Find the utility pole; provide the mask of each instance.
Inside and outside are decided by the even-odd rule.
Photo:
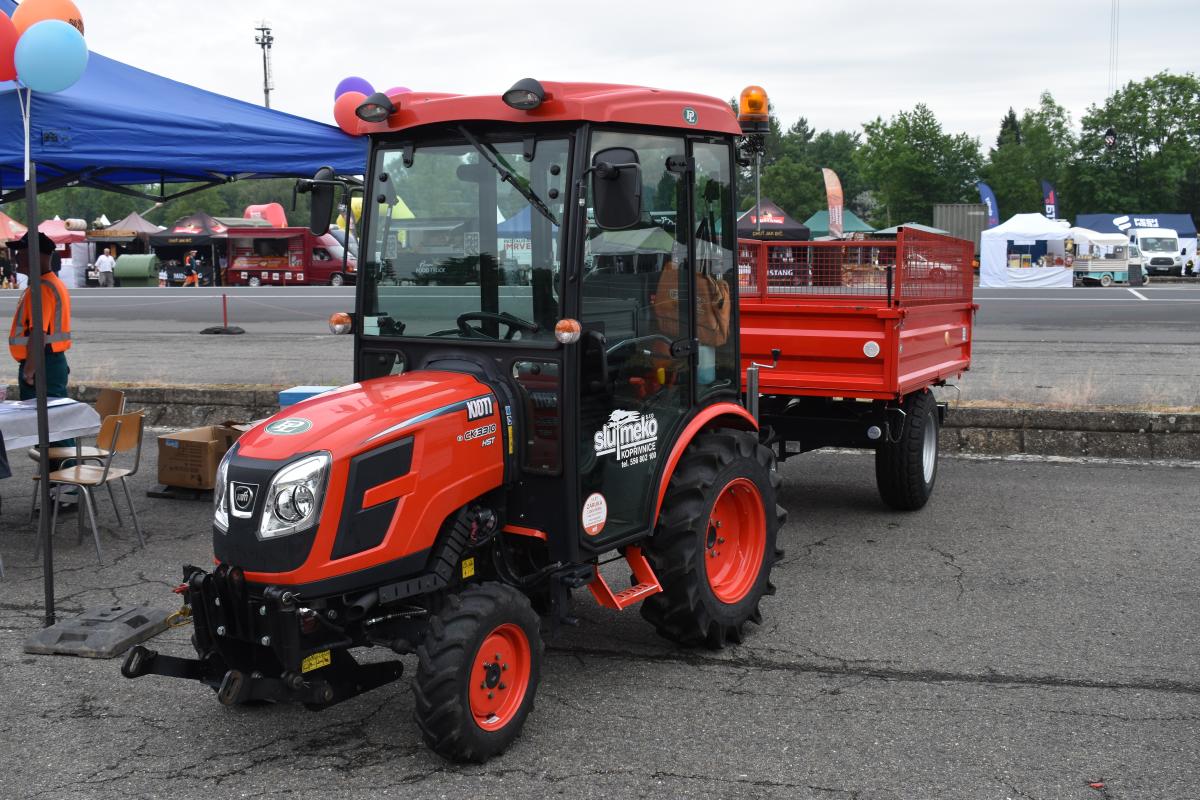
[[[264,102],[265,107],[270,108],[270,93],[274,87],[271,80],[271,72],[270,53],[274,39],[272,30],[264,19],[257,28],[258,34],[255,39],[257,45],[261,47],[263,54],[263,80]]]

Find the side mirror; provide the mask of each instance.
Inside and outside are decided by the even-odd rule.
[[[333,181],[336,175],[331,167],[322,167],[316,173],[311,182],[307,183],[307,191],[311,194],[310,207],[310,217],[309,230],[315,235],[322,235],[328,232],[330,220],[334,204],[334,188]],[[303,184],[300,191],[304,191]]]
[[[640,167],[636,150],[618,147],[605,149],[596,153],[592,160],[591,185],[596,225],[602,229],[617,230],[630,228],[640,220],[642,208],[642,184]]]

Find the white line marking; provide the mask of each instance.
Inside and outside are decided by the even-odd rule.
[[[1140,299],[1144,301],[1148,301],[1148,298],[1132,288],[1128,288],[1128,291]]]

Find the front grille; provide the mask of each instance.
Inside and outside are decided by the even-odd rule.
[[[1157,257],[1151,259],[1150,264],[1153,266],[1165,266],[1169,267],[1174,265],[1173,259],[1168,257]]]

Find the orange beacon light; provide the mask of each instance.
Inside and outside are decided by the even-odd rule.
[[[766,133],[769,129],[769,100],[766,92],[761,86],[751,85],[742,90],[739,100],[738,120],[744,134]]]

